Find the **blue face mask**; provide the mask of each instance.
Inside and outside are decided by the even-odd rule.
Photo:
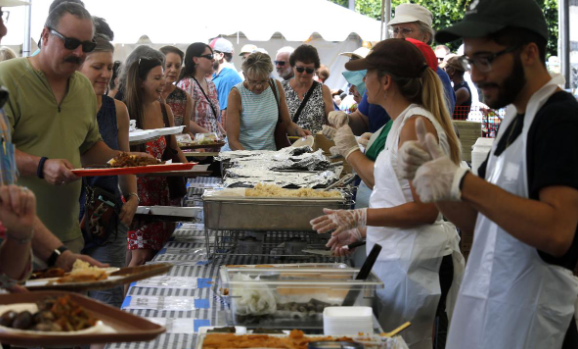
[[[351,84],[351,85],[355,85],[360,95],[362,96],[365,94],[366,90],[366,86],[363,80],[366,74],[367,74],[367,70],[363,70],[359,71],[345,71],[342,73],[347,82]]]

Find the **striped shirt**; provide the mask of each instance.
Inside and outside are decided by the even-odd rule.
[[[260,94],[255,94],[243,86],[243,81],[235,86],[241,95],[242,109],[240,120],[240,126],[239,141],[246,150],[276,150],[276,145],[274,136],[274,132],[279,118],[278,111],[278,106],[271,88],[268,88]]]

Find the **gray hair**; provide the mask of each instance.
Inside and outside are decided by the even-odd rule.
[[[429,45],[431,45],[432,44],[434,39],[435,33],[434,29],[423,22],[420,21],[416,22],[416,23],[420,31],[424,34],[429,34],[429,38],[427,42],[425,42]]]
[[[45,23],[45,27],[48,27],[56,30],[60,20],[67,12],[82,20],[89,19],[92,23],[93,27],[93,31],[95,30],[94,23],[93,19],[89,12],[82,6],[76,3],[70,2],[63,2],[51,11]]]
[[[138,62],[142,59],[154,60],[158,60],[163,63],[161,64],[164,70],[165,64],[165,55],[161,52],[147,45],[141,45],[131,52],[127,58],[122,68],[119,78],[119,86],[123,86],[125,85],[129,69],[136,62]]]
[[[96,46],[94,50],[93,51],[88,53],[88,55],[94,53],[107,52],[114,53],[114,47],[112,43],[110,42],[110,38],[106,35],[98,33],[94,35],[94,41],[96,42]]]
[[[17,54],[11,49],[9,47],[3,46],[4,47],[0,47],[0,62],[1,62],[16,58],[17,56]]]
[[[246,78],[249,76],[263,78],[268,77],[272,72],[274,68],[271,59],[269,55],[264,53],[258,52],[254,52],[248,56],[245,60],[242,65],[242,70]]]
[[[289,46],[287,46],[280,48],[277,52],[277,54],[282,53],[287,53],[291,54],[293,53],[295,49],[293,47]]]

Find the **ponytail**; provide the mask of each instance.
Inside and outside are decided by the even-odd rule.
[[[434,72],[431,68],[427,68],[422,76],[423,86],[422,90],[421,103],[425,109],[432,113],[432,114],[444,130],[450,147],[450,158],[455,164],[459,165],[461,156],[461,150],[460,143],[454,129],[449,113],[445,96],[444,88],[436,72]]]

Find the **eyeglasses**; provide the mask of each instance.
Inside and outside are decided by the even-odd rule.
[[[214,55],[212,54],[207,54],[198,56],[199,57],[205,58],[209,60],[213,60],[214,59]]]
[[[3,23],[7,23],[10,15],[10,12],[8,11],[0,11],[0,15],[2,19]]]
[[[304,71],[308,74],[313,74],[315,70],[316,69],[311,68],[299,67],[295,67],[296,71],[299,73],[303,73]]]
[[[401,28],[397,27],[389,30],[390,36],[397,36],[401,33],[403,37],[409,36],[414,30],[410,28]]]
[[[95,41],[81,41],[75,38],[69,38],[64,36],[52,28],[48,28],[50,33],[60,38],[64,41],[64,47],[69,50],[74,50],[78,48],[78,47],[82,45],[82,51],[85,53],[91,52],[95,49],[96,45],[97,45]]]
[[[284,61],[274,61],[275,65],[282,66],[283,66],[287,63]]]
[[[479,71],[483,73],[489,73],[492,69],[492,62],[497,58],[502,55],[516,51],[520,46],[514,46],[498,52],[489,54],[481,53],[483,54],[476,54],[472,59],[466,56],[462,56],[460,61],[465,69],[470,70],[471,66],[475,66]]]

